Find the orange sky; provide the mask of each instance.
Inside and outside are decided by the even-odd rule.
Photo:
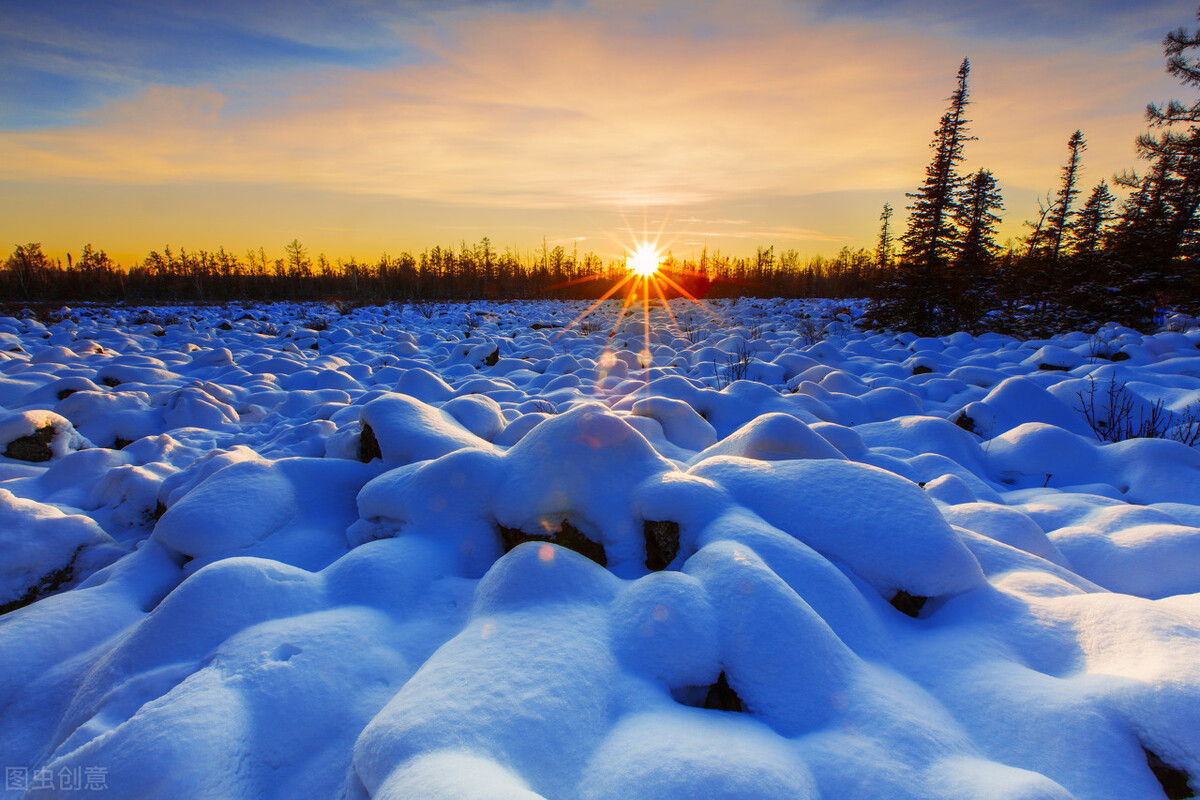
[[[615,256],[646,228],[682,256],[706,246],[734,254],[752,253],[757,245],[833,255],[842,245],[873,247],[881,204],[891,202],[902,227],[906,197],[921,181],[930,142],[963,55],[971,57],[972,133],[964,171],[987,166],[1001,182],[1007,207],[1002,236],[1015,236],[1056,181],[1070,132],[1081,127],[1088,142],[1084,179],[1089,184],[1137,164],[1132,147],[1146,102],[1186,94],[1162,72],[1161,36],[1194,16],[1190,4],[1149,3],[1135,14],[1093,3],[1087,24],[1035,10],[997,17],[990,3],[939,4],[955,12],[929,18],[931,4],[895,3],[885,17],[872,8],[770,0],[693,2],[354,3],[357,15],[322,16],[340,4],[295,4],[290,16],[243,17],[234,3],[215,1],[211,10],[126,0],[118,23],[88,24],[86,6],[65,1],[55,17],[33,2],[5,7],[0,128],[0,248],[35,240],[56,255],[93,243],[125,263],[163,246],[278,252],[295,237],[316,253],[363,258],[490,237],[495,247],[530,252],[544,240]],[[209,37],[205,51],[191,54],[185,33]]]

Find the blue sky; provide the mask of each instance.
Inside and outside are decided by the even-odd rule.
[[[1195,24],[1195,6],[1178,2],[836,2],[832,0],[493,2],[147,2],[21,2],[0,3],[0,239],[43,242],[50,251],[78,250],[85,240],[130,257],[169,242],[195,247],[276,248],[298,236],[315,251],[362,257],[483,237],[520,249],[539,245],[543,237],[616,253],[628,219],[642,220],[682,252],[701,243],[739,254],[760,245],[831,254],[843,245],[870,247],[880,204],[889,202],[903,214],[904,195],[920,181],[929,141],[963,55],[971,56],[974,134],[966,166],[991,168],[1006,192],[1005,234],[1015,235],[1055,180],[1070,132],[1081,127],[1089,143],[1085,178],[1092,182],[1137,164],[1132,147],[1146,102],[1188,95],[1162,72],[1161,39],[1168,29]],[[255,209],[273,222],[254,228]]]

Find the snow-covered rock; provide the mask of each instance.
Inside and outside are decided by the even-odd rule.
[[[1119,800],[1162,796],[1166,769],[1197,786],[1200,759],[1200,454],[1177,440],[1200,399],[1195,332],[1148,335],[1113,326],[1030,343],[991,334],[932,338],[855,329],[861,301],[740,300],[694,307],[679,300],[618,324],[619,300],[598,305],[586,333],[578,330],[584,303],[441,304],[427,316],[404,306],[362,307],[340,318],[328,307],[79,308],[54,326],[0,317],[0,755],[6,766],[59,777],[102,766],[110,793],[126,797],[567,798],[685,797]],[[1102,444],[1082,410],[1088,390],[1125,386],[1134,416],[1158,410],[1162,437]],[[1096,343],[1129,356],[1116,363],[1093,357]]]

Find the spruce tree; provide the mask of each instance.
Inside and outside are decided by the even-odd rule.
[[[881,227],[879,239],[876,251],[876,261],[880,270],[887,270],[891,268],[893,256],[893,240],[890,225],[890,221],[893,215],[893,209],[889,203],[885,202],[880,215]]]
[[[1062,168],[1060,188],[1049,207],[1041,233],[1040,246],[1034,251],[1035,259],[1033,268],[1036,275],[1039,309],[1061,305],[1063,288],[1059,267],[1064,245],[1071,225],[1072,203],[1079,193],[1078,182],[1081,169],[1081,154],[1087,148],[1081,131],[1076,130],[1068,140],[1068,159]]]
[[[1081,153],[1087,148],[1081,130],[1076,130],[1071,136],[1068,142],[1069,157],[1062,169],[1062,184],[1047,219],[1047,244],[1051,264],[1056,264],[1062,252],[1064,237],[1070,226],[1071,204],[1080,191],[1077,186],[1081,163]]]
[[[1118,287],[1127,305],[1126,314],[1144,326],[1152,324],[1155,307],[1163,303],[1200,310],[1200,272],[1196,266],[1200,256],[1200,99],[1190,104],[1173,99],[1164,106],[1152,104],[1147,107],[1147,117],[1152,129],[1137,139],[1139,155],[1151,163],[1145,178],[1127,174],[1117,182],[1134,189],[1124,208],[1114,236],[1114,252],[1123,278]],[[1189,54],[1200,45],[1200,31],[1193,33],[1181,28],[1166,35],[1164,45],[1168,72],[1187,86],[1200,87],[1200,59]]]
[[[916,192],[905,194],[914,202],[907,208],[910,212],[908,228],[902,239],[905,261],[928,272],[939,272],[957,251],[959,232],[953,221],[956,197],[964,182],[956,169],[963,159],[963,144],[975,138],[967,135],[965,108],[968,102],[969,59],[964,58],[957,75],[958,86],[950,98],[950,107],[943,116],[930,147],[934,152],[933,160],[927,168],[925,181]]]
[[[876,300],[873,317],[881,324],[925,334],[947,333],[953,326],[955,300],[949,278],[949,267],[960,246],[960,231],[955,222],[957,201],[964,182],[957,169],[963,158],[963,145],[974,138],[967,134],[969,121],[965,116],[968,94],[969,59],[964,58],[957,75],[957,87],[949,98],[950,106],[942,118],[930,146],[934,156],[926,171],[925,180],[917,191],[906,195],[912,201],[907,229],[901,240],[903,247],[895,282],[884,286]]]
[[[1095,258],[1100,254],[1107,242],[1109,225],[1115,217],[1112,207],[1114,200],[1106,181],[1102,180],[1094,188],[1070,227],[1072,246],[1071,255],[1077,258]]]
[[[1001,221],[997,211],[1003,210],[1003,200],[994,176],[987,169],[981,169],[968,180],[957,209],[957,221],[962,231],[962,239],[953,275],[958,301],[955,307],[957,327],[979,331],[985,314],[994,303],[993,269],[997,248],[995,243],[996,225]]]
[[[1095,187],[1069,227],[1070,250],[1064,253],[1063,262],[1064,269],[1062,299],[1066,306],[1063,323],[1078,329],[1093,328],[1120,315],[1109,287],[1118,282],[1120,270],[1106,250],[1111,238],[1110,225],[1115,216],[1112,210],[1114,199],[1103,179]]]

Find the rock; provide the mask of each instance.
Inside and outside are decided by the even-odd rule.
[[[928,598],[910,594],[903,590],[899,590],[893,596],[890,601],[891,605],[901,612],[916,619]]]
[[[677,555],[679,548],[679,537],[680,533],[678,523],[671,521],[657,521],[645,520],[643,528],[646,550],[645,566],[652,571],[660,571],[666,568]]]
[[[53,456],[51,445],[54,434],[54,427],[48,424],[35,430],[34,433],[12,440],[4,451],[3,456],[7,458],[29,462],[38,463],[51,460]]]
[[[1165,763],[1159,756],[1143,746],[1147,762],[1151,770],[1161,785],[1168,800],[1185,800],[1196,797],[1189,785],[1190,777],[1187,772]]]
[[[10,601],[0,604],[0,616],[10,612],[29,605],[42,598],[54,594],[74,577],[76,560],[85,545],[79,545],[67,564],[44,575],[36,584],[29,586],[22,595]]]
[[[745,708],[740,698],[728,682],[726,674],[723,670],[715,683],[711,685],[703,703],[703,708],[724,711],[743,712]]]
[[[543,534],[531,534],[521,530],[497,525],[505,554],[522,543],[532,541],[552,543],[578,553],[603,566],[607,566],[607,558],[603,545],[588,538],[565,518],[556,531],[552,529]]]
[[[373,430],[370,425],[363,422],[360,437],[358,459],[363,463],[367,463],[375,459],[382,458],[381,448]]]

